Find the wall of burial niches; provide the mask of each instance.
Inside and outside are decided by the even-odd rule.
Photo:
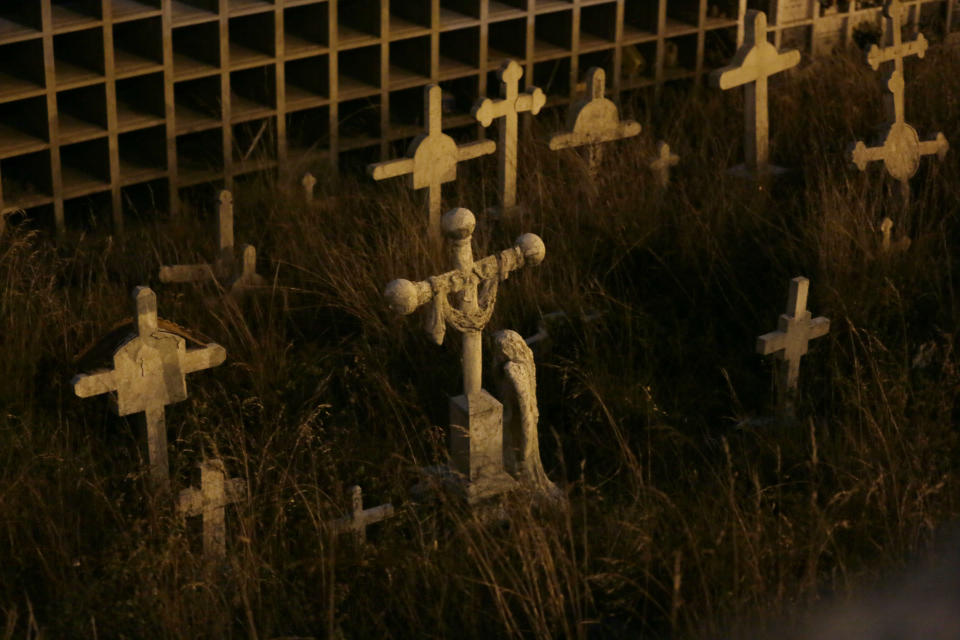
[[[591,66],[605,67],[613,99],[631,90],[673,82],[696,82],[729,59],[736,45],[738,16],[748,7],[772,11],[771,0],[34,0],[0,3],[0,215],[15,213],[46,221],[61,231],[111,212],[116,226],[147,203],[154,209],[175,211],[183,200],[264,172],[335,170],[397,155],[422,128],[422,86],[437,81],[444,89],[444,128],[458,137],[475,138],[483,134],[468,113],[477,97],[497,94],[496,68],[509,57],[525,66],[524,84],[540,86],[549,96],[548,107],[562,106],[575,96],[584,72]],[[822,7],[820,0],[780,0],[780,20],[770,36],[779,43],[821,54],[881,21],[874,1],[839,0]],[[958,0],[908,0],[912,23],[946,34],[957,29]]]

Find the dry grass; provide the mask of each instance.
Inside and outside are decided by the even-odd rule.
[[[399,184],[374,185],[347,177],[308,210],[288,183],[246,184],[235,191],[239,242],[254,242],[273,290],[242,309],[200,303],[212,287],[157,284],[158,264],[210,255],[210,214],[140,223],[121,242],[97,233],[54,248],[43,237],[14,227],[0,242],[0,566],[0,638],[519,637],[555,638],[713,637],[759,627],[834,592],[847,593],[922,552],[958,512],[956,394],[960,380],[956,356],[960,157],[952,151],[943,165],[926,159],[914,183],[914,207],[896,223],[914,239],[906,255],[880,256],[874,226],[894,200],[878,166],[860,174],[845,159],[846,146],[868,135],[880,117],[880,78],[858,60],[839,58],[789,73],[771,92],[774,160],[801,169],[770,194],[755,191],[719,170],[736,163],[740,144],[739,95],[703,91],[691,100],[667,91],[659,109],[638,111],[645,133],[607,153],[604,177],[591,190],[577,155],[546,150],[543,120],[521,148],[521,185],[528,211],[524,219],[491,226],[480,216],[475,250],[482,256],[510,245],[521,230],[539,233],[548,247],[544,264],[512,276],[502,289],[490,329],[512,328],[530,336],[541,313],[604,311],[600,320],[573,323],[538,368],[542,458],[570,499],[563,508],[543,513],[521,494],[506,501],[507,524],[487,525],[454,503],[419,507],[408,499],[416,468],[443,460],[447,396],[459,393],[458,340],[437,347],[428,342],[417,317],[398,318],[383,304],[382,287],[395,277],[421,278],[449,267],[424,244],[419,200]],[[191,398],[167,411],[174,485],[196,483],[195,464],[205,455],[219,455],[249,485],[249,499],[230,515],[230,567],[213,571],[201,561],[194,524],[184,527],[165,500],[146,496],[140,423],[111,416],[102,398],[79,401],[66,383],[78,369],[72,357],[129,312],[128,293],[137,283],[155,286],[162,316],[210,336],[228,349],[226,365],[188,378]],[[756,335],[773,329],[791,276],[811,278],[811,310],[832,318],[831,334],[813,343],[803,366],[799,424],[759,423],[771,406],[770,364],[751,352]],[[949,140],[960,141],[960,53],[932,50],[925,61],[908,63],[908,117],[922,132],[939,124]],[[362,549],[326,531],[352,483],[362,484],[368,505],[391,500],[399,515],[371,531],[372,545]],[[446,202],[480,211],[493,200],[490,158],[466,166]],[[683,157],[670,191],[660,194],[644,165],[662,137]]]

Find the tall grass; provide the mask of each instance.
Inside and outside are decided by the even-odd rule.
[[[657,107],[634,106],[645,132],[610,148],[595,186],[576,153],[550,153],[543,139],[558,120],[533,119],[519,153],[524,217],[492,224],[480,212],[495,200],[492,157],[464,165],[445,202],[478,212],[477,256],[506,248],[524,230],[541,234],[548,251],[543,265],[514,274],[502,287],[490,328],[534,333],[540,315],[562,308],[572,318],[538,366],[541,449],[546,468],[570,498],[562,507],[544,510],[522,493],[503,499],[503,518],[485,519],[452,501],[418,506],[409,497],[420,467],[444,461],[448,396],[460,393],[457,338],[438,348],[426,339],[417,316],[398,317],[386,307],[381,290],[394,277],[420,279],[450,268],[446,258],[426,245],[420,197],[401,184],[375,184],[348,175],[306,207],[293,178],[243,184],[235,193],[238,241],[256,244],[270,291],[239,306],[202,302],[218,292],[212,285],[161,285],[155,276],[158,264],[212,257],[211,205],[176,219],[148,216],[122,239],[96,233],[53,247],[43,235],[12,227],[0,242],[0,602],[2,638],[560,637],[599,638],[745,636],[832,593],[848,594],[923,552],[959,510],[956,363],[959,155],[922,162],[909,212],[897,212],[881,166],[859,174],[846,159],[847,144],[865,138],[882,118],[880,78],[856,58],[834,57],[789,73],[771,87],[773,160],[796,170],[766,193],[721,171],[739,161],[741,98],[734,92],[665,93]],[[196,462],[214,454],[249,485],[248,497],[229,515],[229,565],[212,568],[201,559],[196,523],[179,521],[168,498],[146,492],[140,423],[111,415],[103,398],[79,401],[66,383],[81,365],[73,358],[129,312],[129,290],[141,283],[158,292],[160,315],[224,344],[229,358],[219,369],[189,376],[190,399],[167,408],[174,487],[197,483]],[[756,335],[774,329],[790,277],[811,278],[810,309],[831,318],[831,331],[804,357],[798,422],[763,421],[773,410],[772,366],[751,351]],[[908,121],[960,141],[960,53],[942,48],[908,64]],[[331,537],[327,523],[342,514],[350,484],[362,484],[368,505],[391,500],[399,514],[371,530],[367,547]],[[646,167],[660,137],[682,155],[670,189],[660,193]],[[888,212],[914,243],[903,255],[879,253],[876,225]]]

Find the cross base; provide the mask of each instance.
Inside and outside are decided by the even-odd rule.
[[[495,474],[487,475],[472,482],[468,481],[466,476],[445,465],[422,467],[419,472],[423,475],[423,480],[412,488],[412,494],[417,501],[425,502],[438,493],[448,493],[465,502],[469,505],[475,505],[487,499],[511,492],[519,488],[519,483],[511,476],[504,471]]]

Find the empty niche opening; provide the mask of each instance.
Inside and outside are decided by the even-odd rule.
[[[394,139],[399,138],[408,139],[425,132],[426,125],[423,118],[423,87],[417,87],[390,92],[390,107],[389,112],[391,127],[390,137]]]
[[[572,44],[572,11],[565,10],[537,16],[535,23],[534,55],[536,59],[547,59],[568,54]]]
[[[672,79],[692,73],[696,69],[697,46],[697,34],[691,34],[672,38],[665,40],[663,66],[665,79]]]
[[[463,17],[475,19],[479,18],[480,14],[480,4],[481,0],[440,0],[441,26],[445,23],[450,22],[457,22]]]
[[[380,0],[336,0],[338,4],[338,38],[340,46],[351,46],[380,36]]]
[[[4,103],[0,103],[0,150],[5,155],[15,153],[20,149],[41,146],[49,141],[48,121],[46,100],[44,95],[32,98]]]
[[[220,66],[219,27],[217,22],[207,23],[176,28],[172,31],[175,77],[181,78],[199,74],[216,72]]]
[[[489,26],[488,64],[492,67],[497,67],[508,59],[526,58],[526,19],[518,19],[494,23]]]
[[[15,226],[26,231],[48,231],[55,228],[55,215],[53,203],[31,206],[11,208],[5,204],[5,222],[8,227]]]
[[[536,63],[534,67],[533,83],[546,94],[548,101],[552,98],[564,98],[570,95],[571,90],[570,83],[571,66],[569,57]]]
[[[380,93],[380,46],[376,45],[342,52],[338,55],[339,77],[339,85],[338,90],[341,99],[350,99]]]
[[[103,31],[99,28],[54,35],[55,71],[58,85],[68,85],[102,77],[104,73],[103,48]]]
[[[480,27],[472,27],[464,29],[442,32],[439,39],[439,75],[440,79],[451,78],[476,73],[479,66],[479,59]]]
[[[37,38],[11,44],[0,46],[0,73],[3,77],[0,81],[0,95],[4,98],[11,98],[21,95],[44,90],[45,84],[45,76],[42,39]]]
[[[5,22],[2,26],[4,31],[11,36],[24,29],[40,31],[42,26],[41,2],[5,2],[0,7],[0,23]]]
[[[728,65],[735,54],[736,50],[737,28],[729,28],[709,30],[705,35],[703,63],[706,70],[713,70]],[[785,29],[784,33],[797,29]]]
[[[170,209],[169,204],[169,183],[167,179],[161,178],[122,187],[121,192],[121,204],[124,219],[139,222],[153,221],[167,216]]]
[[[431,63],[430,36],[391,42],[389,46],[390,64],[390,82],[391,88],[398,89],[416,85],[422,85],[429,81]]]
[[[621,52],[621,87],[625,89],[643,87],[655,81],[657,45],[655,41],[647,41],[623,46]]]
[[[119,139],[120,169],[120,177],[123,184],[151,179],[165,172],[167,167],[167,155],[165,126],[158,126],[120,134]]]
[[[134,73],[141,69],[155,66],[163,62],[162,22],[160,17],[126,22],[114,25],[114,63],[115,73],[119,75]]]
[[[329,59],[327,55],[308,57],[285,62],[285,81],[286,85],[285,98],[287,109],[302,107],[316,106],[316,103],[326,101],[329,97]]]
[[[91,233],[103,228],[111,229],[113,221],[111,210],[112,204],[111,193],[102,191],[98,193],[88,194],[64,200],[64,216],[66,227],[69,231]]]
[[[616,3],[608,3],[600,5],[584,7],[581,11],[580,25],[581,29],[580,38],[580,49],[597,46],[601,47],[606,46],[616,40]]]
[[[233,154],[234,162],[242,165],[261,166],[275,161],[277,144],[276,123],[275,116],[263,119],[253,120],[234,125],[233,130]]]
[[[321,106],[292,112],[286,114],[286,128],[288,148],[288,160],[294,164],[312,164],[313,159],[326,156],[329,150],[330,142],[330,113],[329,106]]]
[[[51,17],[54,28],[64,28],[83,24],[100,19],[102,6],[100,0],[51,0]]]
[[[222,131],[218,128],[179,136],[176,142],[179,183],[183,185],[194,184],[207,181],[216,176],[223,170],[223,138]]]
[[[431,26],[431,0],[404,0],[400,2],[390,2],[390,9],[391,20],[390,27],[391,38],[404,37],[409,33],[415,33]]]
[[[68,145],[60,148],[62,181],[65,197],[80,196],[109,187],[110,178],[109,149],[107,138],[102,138]]]
[[[52,184],[50,154],[49,150],[43,150],[32,153],[0,160],[0,177],[2,177],[2,190],[4,210],[8,210],[12,208],[29,208],[34,203],[43,201],[52,196]]]
[[[658,7],[656,2],[635,2],[624,4],[624,36],[626,40],[646,38],[656,35],[658,30],[657,26],[658,22]]]
[[[269,114],[276,107],[276,69],[274,65],[270,65],[230,73],[231,91],[231,120],[235,122],[242,120],[262,117]]]
[[[284,9],[285,52],[287,56],[303,51],[309,51],[319,46],[327,47],[329,38],[329,11],[328,4],[324,2],[296,7],[289,7]]]
[[[231,66],[260,63],[265,58],[272,58],[275,54],[275,41],[274,16],[271,12],[233,18],[229,19],[230,57]]]
[[[119,80],[116,83],[117,117],[119,130],[123,131],[152,125],[165,118],[165,99],[163,77],[162,71],[157,73]]]
[[[57,93],[57,101],[60,143],[68,143],[103,134],[107,132],[107,111],[105,89],[105,84],[98,84]]]
[[[176,126],[178,132],[189,132],[221,126],[222,103],[221,98],[221,84],[219,76],[214,76],[179,82],[174,85],[176,112]]]
[[[453,127],[476,122],[471,113],[471,109],[477,100],[479,78],[475,76],[469,76],[441,81],[442,97],[441,103],[444,129],[445,133],[449,127]]]
[[[379,97],[371,95],[371,97],[340,103],[338,113],[339,143],[340,149],[345,150],[379,144],[380,130],[381,107]]]
[[[700,0],[671,0],[667,4],[667,10],[668,24],[672,22],[672,27],[697,27],[699,23]]]

